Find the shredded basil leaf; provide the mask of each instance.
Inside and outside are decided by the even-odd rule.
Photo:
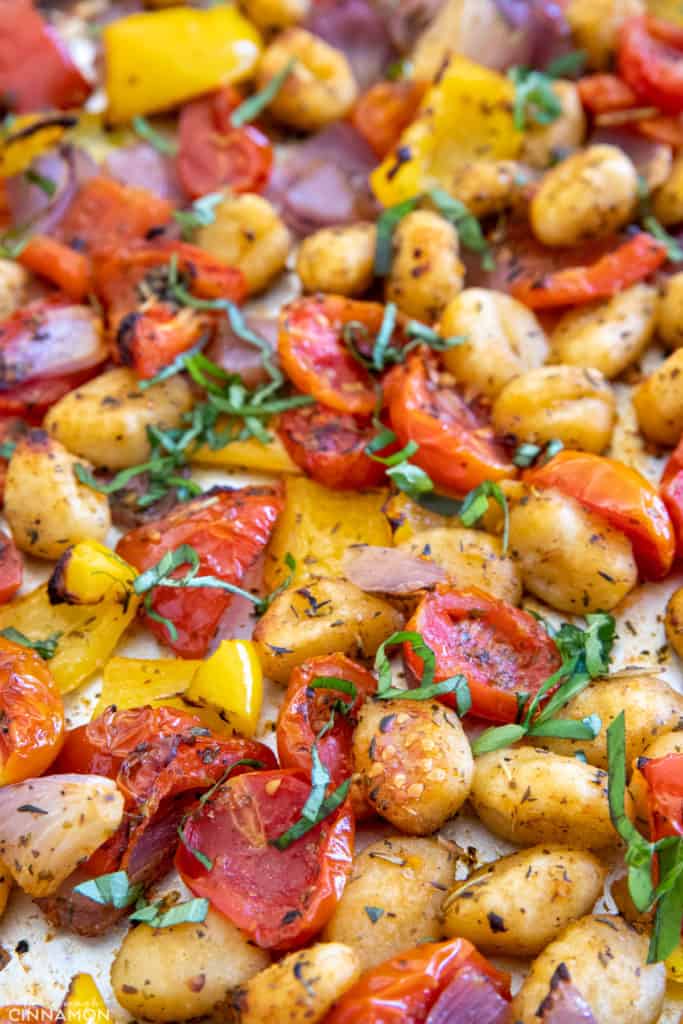
[[[252,121],[267,108],[279,92],[292,71],[298,59],[293,56],[282,69],[276,73],[264,88],[248,98],[233,111],[230,120],[232,127],[240,127]]]
[[[32,640],[24,634],[13,627],[6,627],[0,631],[0,635],[6,639],[36,652],[39,656],[45,660],[49,660],[55,656],[61,636],[64,634],[60,631],[50,634],[46,639]]]
[[[124,870],[99,876],[75,886],[73,891],[82,895],[99,904],[112,906],[118,909],[124,908],[134,903],[140,896],[144,887],[140,884],[131,885],[126,872]]]
[[[197,898],[184,902],[165,909],[162,901],[150,904],[141,904],[130,916],[130,921],[144,923],[155,929],[165,928],[184,923],[201,923],[205,921],[209,908],[209,900],[204,898]]]
[[[515,127],[519,132],[527,130],[529,120],[541,125],[547,125],[558,119],[562,113],[562,106],[559,98],[553,88],[553,78],[548,74],[521,66],[514,66],[508,72],[508,77],[515,88],[514,111],[513,118]]]
[[[416,208],[420,198],[416,196],[405,200],[384,210],[378,218],[376,226],[376,243],[374,268],[376,276],[385,277],[391,270],[393,238],[394,231],[402,219]]]
[[[33,168],[29,168],[24,173],[24,177],[27,182],[36,186],[50,198],[54,197],[57,190],[57,184],[53,179],[41,174]]]
[[[378,685],[374,700],[389,700],[394,699],[424,701],[451,693],[455,695],[458,714],[462,717],[470,710],[472,702],[468,684],[466,678],[460,674],[434,684],[436,660],[433,650],[429,647],[420,633],[413,631],[401,631],[393,634],[379,646],[375,659],[375,667],[378,677]],[[422,661],[422,677],[419,687],[411,689],[393,688],[391,665],[385,650],[400,643],[409,643],[414,653]]]
[[[226,198],[222,192],[209,193],[194,201],[188,210],[180,210],[173,213],[174,220],[181,226],[183,239],[187,241],[191,240],[195,230],[209,225],[215,222],[216,214],[216,207]]]
[[[141,116],[137,116],[132,119],[131,125],[134,132],[142,139],[148,143],[159,153],[166,156],[175,156],[177,152],[177,145],[154,128],[147,119]]]
[[[504,518],[504,524],[502,542],[502,553],[507,554],[509,538],[509,507],[506,497],[499,484],[491,481],[485,481],[466,495],[463,501],[460,512],[460,518],[464,526],[469,527],[475,524],[488,511],[488,498],[495,500],[502,510]]]

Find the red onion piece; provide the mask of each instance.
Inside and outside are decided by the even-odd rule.
[[[314,5],[305,27],[345,54],[350,64],[359,87],[363,90],[382,77],[385,69],[395,55],[385,20],[369,0],[319,0]]]
[[[407,595],[447,580],[447,574],[440,566],[426,559],[422,559],[397,548],[363,545],[354,545],[347,550],[344,561],[344,570],[349,581],[365,591],[401,595]]]
[[[222,318],[218,325],[213,339],[205,351],[206,356],[227,372],[238,374],[242,377],[247,387],[252,388],[268,380],[268,375],[263,365],[263,357],[260,350],[234,333],[227,318]],[[245,323],[247,327],[269,344],[274,351],[277,345],[278,319],[254,315],[245,315]]]
[[[146,188],[150,191],[164,198],[174,201],[184,200],[184,194],[177,177],[174,159],[158,152],[149,143],[141,142],[117,150],[109,155],[106,161],[106,169],[111,176],[124,185]]]
[[[553,0],[494,0],[499,12],[513,31],[509,35],[510,51],[506,56],[502,51],[494,56],[485,55],[483,61],[487,66],[500,70],[506,70],[515,63],[543,69],[552,61],[570,52],[573,48],[571,29],[561,4]]]
[[[0,375],[0,388],[15,387],[18,383],[38,378],[45,379],[78,373],[104,361],[107,356],[107,348],[103,336],[101,321],[89,307],[38,300],[22,308],[22,322],[35,308],[35,322],[31,329],[12,330],[13,319],[7,320],[0,330],[0,344],[2,348],[2,365]]]
[[[561,963],[553,974],[550,992],[540,1005],[537,1014],[544,1024],[597,1024],[591,1009],[576,988],[572,985],[569,972],[565,964]]]
[[[457,974],[455,978],[443,991],[429,1013],[425,1024],[511,1024],[512,1020],[509,1004],[497,991],[489,979],[474,967],[465,966]]]
[[[18,228],[30,226],[34,233],[52,234],[62,220],[80,184],[97,172],[97,166],[89,155],[82,150],[68,145],[44,154],[33,162],[32,168],[43,177],[53,182],[55,186],[54,194],[50,196],[39,186],[30,182],[23,173],[7,180],[6,185],[7,196],[13,225]]]
[[[266,196],[274,203],[289,226],[298,234],[303,236],[323,227],[366,219],[373,219],[377,211],[377,205],[371,193],[368,180],[369,174],[377,164],[377,159],[367,144],[350,124],[339,122],[279,155]]]

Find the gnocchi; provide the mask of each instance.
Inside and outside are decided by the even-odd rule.
[[[247,193],[236,196],[228,196],[215,208],[213,222],[201,228],[196,235],[196,244],[218,259],[241,270],[244,274],[250,294],[261,292],[284,270],[291,244],[291,239],[289,231],[271,203],[261,196],[253,193]]]
[[[464,267],[459,258],[459,240],[455,227],[437,214],[427,210],[415,210],[403,218],[394,234],[392,263],[386,286],[386,300],[393,301],[406,316],[431,324],[437,321],[448,304],[463,289]]]
[[[683,349],[677,349],[637,386],[633,394],[633,403],[641,431],[649,441],[662,445],[675,446],[683,432]]]
[[[310,292],[322,291],[352,297],[363,295],[373,282],[376,239],[376,226],[368,223],[322,229],[304,238],[298,251],[296,269],[304,290]]]

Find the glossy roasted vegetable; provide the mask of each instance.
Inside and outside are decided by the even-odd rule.
[[[139,601],[132,589],[136,571],[113,552],[96,542],[87,541],[69,549],[58,563],[48,583],[0,608],[0,629],[14,628],[34,641],[56,638],[56,651],[49,663],[50,671],[61,692],[67,693],[81,685],[103,665],[115,649],[124,631],[135,617]]]
[[[258,30],[231,4],[221,4],[203,11],[186,7],[134,14],[113,21],[103,31],[105,66],[105,83],[108,102],[107,116],[111,122],[125,122],[136,116],[168,109],[201,94],[248,77],[254,68],[260,52],[261,42]]]

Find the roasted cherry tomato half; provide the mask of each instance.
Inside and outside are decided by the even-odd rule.
[[[353,773],[352,738],[358,712],[365,699],[376,690],[376,680],[370,672],[341,653],[313,658],[294,669],[278,719],[276,733],[279,760],[283,768],[296,770],[310,778],[312,765],[311,750],[317,737],[317,748],[321,761],[330,773],[330,786],[334,789]],[[330,682],[329,687],[311,688],[312,681],[326,677],[348,681],[355,687],[355,696],[334,688],[334,682]],[[352,785],[350,793],[355,814],[368,814],[368,804]],[[321,735],[333,714],[333,726]]]
[[[352,300],[333,295],[302,297],[286,306],[281,314],[278,338],[279,357],[283,368],[298,389],[312,396],[326,406],[336,411],[369,417],[375,408],[377,398],[372,378],[367,370],[354,357],[344,337],[345,328],[353,332],[354,342],[361,337],[374,338],[379,330],[383,319],[384,308],[381,304]]]
[[[81,106],[89,96],[91,87],[69,55],[69,51],[34,7],[32,0],[0,0],[0,91],[4,108],[17,112],[32,112],[57,108],[64,110]]]
[[[369,420],[336,411],[318,403],[286,411],[278,418],[277,431],[293,461],[312,479],[332,489],[347,490],[361,490],[379,485],[384,478],[385,470],[383,465],[366,454],[365,449],[377,432]]]
[[[80,252],[93,255],[124,245],[137,240],[142,241],[152,229],[165,226],[170,220],[173,208],[171,202],[144,188],[123,185],[110,177],[99,175],[82,184],[59,227],[58,232],[61,241]]]
[[[618,63],[620,74],[641,100],[658,108],[668,114],[679,114],[683,112],[683,28],[655,17],[635,17],[625,21],[621,29],[619,42]]]
[[[5,639],[0,637],[0,766],[0,786],[17,782],[40,775],[48,769],[58,754],[63,740],[64,726],[64,710],[61,696],[51,675],[47,662],[31,650]]]
[[[359,133],[368,143],[379,159],[383,159],[397,144],[403,131],[414,119],[426,89],[425,84],[409,80],[401,81],[385,81],[374,84],[359,98],[351,114],[351,122]]]
[[[655,488],[637,471],[618,461],[590,453],[564,450],[543,466],[525,473],[526,482],[537,489],[554,488],[572,497],[587,509],[603,518],[613,527],[627,536],[631,542],[635,559],[642,578],[655,580],[666,576],[671,566],[675,551],[674,530],[665,505]]]
[[[119,710],[112,706],[90,722],[67,731],[62,749],[54,769],[60,773],[96,774],[115,779],[126,757],[141,746],[148,746],[166,736],[172,736],[194,729],[203,729],[201,720],[195,716],[169,707],[147,707]]]
[[[683,557],[683,437],[668,459],[663,472],[660,488],[660,492],[669,514],[674,529],[676,540],[676,554],[679,559]]]
[[[22,556],[10,536],[0,530],[0,604],[4,604],[11,599],[21,586],[23,575],[23,565]]]
[[[472,714],[493,722],[507,723],[515,721],[518,711],[517,693],[534,694],[546,679],[561,666],[561,657],[557,647],[544,628],[529,614],[476,588],[458,590],[442,586],[423,598],[405,628],[420,633],[436,657],[435,679],[439,681],[461,673],[467,678],[472,700]],[[422,675],[422,661],[406,643],[402,654],[407,665],[418,678]],[[452,705],[454,699],[449,695],[440,699]]]
[[[251,124],[233,128],[230,120],[232,112],[242,100],[238,91],[228,86],[220,91],[190,102],[182,108],[178,122],[179,145],[177,168],[180,181],[187,194],[194,199],[228,186],[233,193],[261,191],[267,184],[273,164],[273,149],[268,137]]]
[[[205,897],[262,948],[285,950],[301,947],[325,925],[341,896],[351,868],[355,821],[347,802],[282,851],[272,843],[298,821],[312,788],[297,772],[280,770],[244,774],[228,780],[188,819],[184,827],[185,843],[177,849],[176,864],[185,882],[197,896]],[[191,851],[201,851],[203,864]],[[213,867],[205,867],[207,857]]]
[[[440,384],[436,367],[419,356],[411,356],[406,364],[395,367],[389,376],[386,393],[391,425],[402,447],[412,441],[419,445],[411,460],[428,474],[436,485],[462,495],[486,480],[493,481],[516,476],[516,470],[503,446],[496,438],[491,427],[466,404],[464,400],[452,386],[446,387]]]
[[[245,575],[265,546],[283,506],[280,488],[276,487],[214,488],[201,496],[179,506],[165,517],[146,524],[124,535],[116,546],[118,554],[141,571],[156,565],[166,553],[186,544],[194,548],[199,557],[199,574],[213,576],[228,583],[240,585]],[[221,618],[233,599],[231,593],[218,589],[196,589],[172,588],[156,587],[152,600],[153,612],[173,622],[178,635],[170,636],[166,625],[146,616],[147,625],[160,641],[166,643],[181,657],[199,658],[204,656]],[[176,575],[186,575],[187,566],[178,568]]]
[[[655,840],[668,836],[683,836],[683,755],[674,753],[661,758],[644,759],[638,766],[648,786],[647,798],[650,823],[651,838]]]
[[[464,1010],[477,986],[478,979],[486,979],[503,1005],[503,1011],[510,996],[509,976],[493,967],[466,939],[456,938],[442,943],[426,943],[398,955],[370,969],[341,997],[325,1020],[326,1024],[428,1024],[430,1012],[439,998],[462,973],[466,972],[467,986],[458,995],[460,1011]],[[462,1019],[455,1006],[451,1014],[438,1019],[456,1022]]]

